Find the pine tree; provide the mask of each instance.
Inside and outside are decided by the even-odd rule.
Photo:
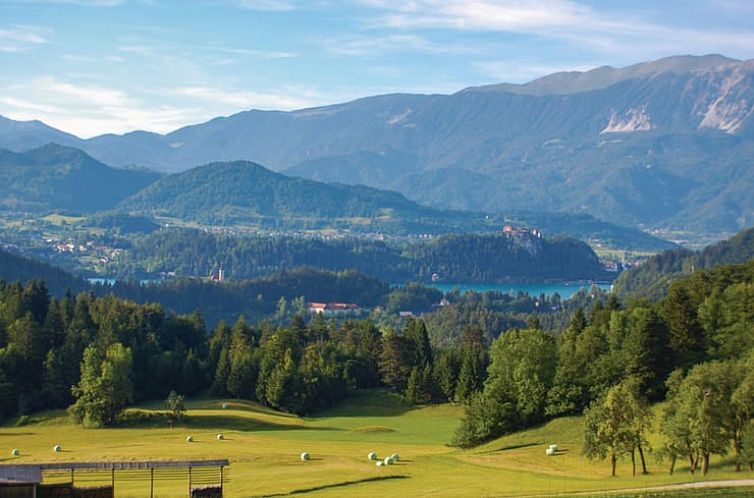
[[[188,394],[192,394],[201,390],[209,384],[205,374],[205,365],[200,361],[193,349],[189,349],[186,355],[181,369],[180,382],[179,386],[181,391]]]
[[[485,366],[479,353],[469,348],[464,348],[461,352],[461,364],[455,391],[455,400],[462,403],[468,403],[474,394],[481,391],[483,386],[485,370]]]
[[[675,364],[686,369],[704,360],[707,344],[705,332],[698,319],[697,309],[685,287],[678,285],[671,287],[667,297],[662,304],[663,315],[669,328],[670,338],[670,346],[675,357]]]
[[[417,404],[424,402],[421,381],[422,374],[419,367],[413,367],[408,378],[405,395],[406,399],[411,402]]]
[[[282,362],[275,366],[271,373],[267,382],[266,391],[266,402],[271,406],[278,409],[294,413],[300,413],[303,407],[300,401],[301,386],[299,384],[295,365],[293,359],[292,352],[287,350]]]
[[[382,352],[381,350],[379,367],[383,383],[397,392],[404,392],[405,390],[411,366],[410,360],[406,356],[406,341],[402,338],[394,331],[388,331],[383,337]]]
[[[445,350],[438,355],[433,370],[435,381],[440,393],[445,401],[454,401],[456,386],[459,373],[459,362],[457,354],[454,350]]]
[[[71,389],[72,386],[65,383],[65,361],[57,348],[53,348],[47,354],[44,364],[44,371],[42,385],[42,393],[45,399],[50,406],[58,408],[67,406],[72,402]]]
[[[425,322],[423,320],[410,318],[405,327],[404,337],[410,346],[411,350],[411,365],[423,368],[433,363],[433,355]]]
[[[231,365],[229,345],[225,345],[219,353],[219,357],[215,371],[214,378],[210,391],[214,396],[227,396],[228,392],[227,388]]]
[[[474,325],[465,328],[462,333],[460,357],[460,368],[455,393],[455,398],[457,402],[468,403],[474,394],[482,390],[483,385],[486,374],[487,365],[489,361],[486,349],[483,331],[480,327]]]
[[[667,327],[658,314],[651,308],[637,308],[631,313],[632,323],[622,349],[626,364],[625,372],[626,376],[637,380],[639,391],[652,400],[660,400],[664,393],[664,382],[668,374],[670,350]]]

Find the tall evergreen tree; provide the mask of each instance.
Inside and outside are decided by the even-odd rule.
[[[697,308],[689,293],[683,285],[673,285],[667,297],[662,303],[663,316],[669,328],[670,338],[670,346],[675,357],[675,364],[687,369],[704,360],[708,344],[704,330],[699,321],[697,313]]]
[[[669,361],[670,351],[667,327],[661,318],[653,309],[637,308],[631,314],[631,325],[623,346],[623,350],[626,363],[626,376],[638,380],[638,390],[650,399],[655,400],[661,399],[664,393],[664,383],[669,373]]]
[[[455,399],[456,387],[459,371],[459,363],[458,354],[453,350],[442,350],[436,357],[435,364],[433,368],[433,372],[435,379],[435,383],[444,401],[452,401]]]
[[[405,391],[406,386],[412,363],[411,359],[407,357],[406,348],[407,350],[406,341],[395,332],[391,330],[383,336],[382,349],[380,356],[379,368],[384,384],[396,391],[401,392]]]

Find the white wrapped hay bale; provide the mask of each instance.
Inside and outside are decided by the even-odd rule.
[[[551,444],[549,447],[549,449],[551,449],[555,452],[559,451],[558,450],[558,445],[556,444]]]
[[[399,455],[396,453],[395,453],[389,456],[394,463],[399,461],[400,459]]]
[[[190,435],[186,437],[186,442],[188,443],[192,443],[194,441],[192,436]]]
[[[546,455],[548,456],[552,456],[556,453],[555,452],[552,448],[548,448],[546,451]]]
[[[384,462],[381,460],[380,460],[376,462],[376,466],[378,467],[382,467],[384,466]]]
[[[387,457],[383,460],[384,464],[385,465],[392,465],[394,462],[391,457]]]
[[[300,457],[302,461],[306,461],[310,460],[310,454],[307,452],[302,452],[300,456]]]
[[[216,436],[216,438],[219,442],[220,441],[224,440],[224,435],[222,433],[218,433]]]
[[[15,457],[17,456],[20,456],[20,450],[19,450],[15,448],[13,450],[12,448],[11,455]]]
[[[229,409],[230,407],[229,403],[223,403],[222,405],[222,409],[225,410]]]
[[[58,453],[62,452],[62,448],[60,444],[57,444],[53,446],[53,450],[54,452]]]
[[[368,452],[367,458],[372,461],[374,461],[378,459],[377,454],[374,452],[370,452],[369,454]]]

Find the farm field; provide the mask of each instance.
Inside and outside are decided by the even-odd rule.
[[[159,403],[128,411],[129,422],[121,428],[85,430],[71,423],[64,412],[47,412],[31,417],[26,425],[17,427],[11,424],[0,427],[0,464],[65,461],[188,460],[228,458],[231,462],[225,494],[230,498],[297,495],[317,497],[409,496],[426,497],[521,496],[581,493],[588,495],[609,490],[624,490],[614,496],[700,497],[705,496],[753,496],[752,489],[727,490],[721,494],[712,489],[632,494],[632,489],[696,481],[754,478],[751,472],[734,473],[730,460],[715,460],[707,479],[691,475],[681,463],[673,476],[668,475],[666,462],[659,464],[649,455],[650,475],[631,477],[630,461],[620,461],[617,478],[610,478],[608,462],[588,462],[580,456],[581,422],[580,417],[560,418],[540,427],[508,436],[469,451],[447,446],[464,408],[451,405],[409,407],[394,395],[379,391],[362,394],[330,410],[305,418],[277,412],[251,402],[227,400],[200,400],[188,403],[188,422],[171,429],[155,416]],[[116,482],[116,497],[149,497],[149,482],[138,478],[137,471],[122,473]],[[186,496],[186,479],[161,481],[158,471],[155,496],[165,498]],[[379,468],[366,457],[371,450],[383,457],[397,452],[401,460],[395,465]],[[108,474],[80,474],[76,479],[81,485],[110,482]],[[545,457],[545,449],[553,442],[560,446],[557,456]],[[298,456],[305,451],[311,453],[311,460],[303,463]],[[11,448],[19,448],[21,457],[10,457]],[[53,453],[53,444],[62,444],[62,453]],[[215,436],[221,431],[226,438],[220,442]],[[185,442],[189,434],[195,442]]]

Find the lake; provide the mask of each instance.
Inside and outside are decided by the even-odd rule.
[[[96,285],[108,285],[112,286],[116,284],[118,280],[113,277],[92,277],[86,279],[89,284]],[[145,285],[159,283],[165,281],[162,279],[143,279],[139,280],[139,284]]]
[[[462,293],[468,290],[472,290],[477,292],[496,291],[515,295],[519,292],[523,292],[533,296],[539,296],[540,294],[551,295],[558,293],[563,299],[567,299],[571,297],[581,289],[587,289],[591,288],[593,284],[580,282],[568,282],[562,283],[498,284],[474,284],[452,283],[432,283],[427,285],[438,289],[444,292],[448,292],[455,288],[459,289]],[[595,285],[604,290],[609,291],[611,287],[611,284],[600,283]]]
[[[551,295],[558,293],[563,299],[567,299],[571,297],[581,289],[589,289],[592,285],[596,285],[600,288],[606,291],[610,290],[611,284],[600,283],[596,284],[581,282],[551,283],[507,284],[475,284],[453,283],[424,283],[424,285],[436,288],[446,293],[457,287],[462,293],[468,290],[472,290],[480,293],[488,291],[497,291],[514,295],[519,292],[523,292],[533,296],[539,296],[540,294]],[[103,285],[114,285],[118,279],[112,278],[108,278],[94,277],[85,279],[90,283],[94,285],[98,284]],[[164,282],[164,280],[158,279],[144,279],[139,281],[143,285]],[[397,286],[402,284],[394,284],[392,287]]]

